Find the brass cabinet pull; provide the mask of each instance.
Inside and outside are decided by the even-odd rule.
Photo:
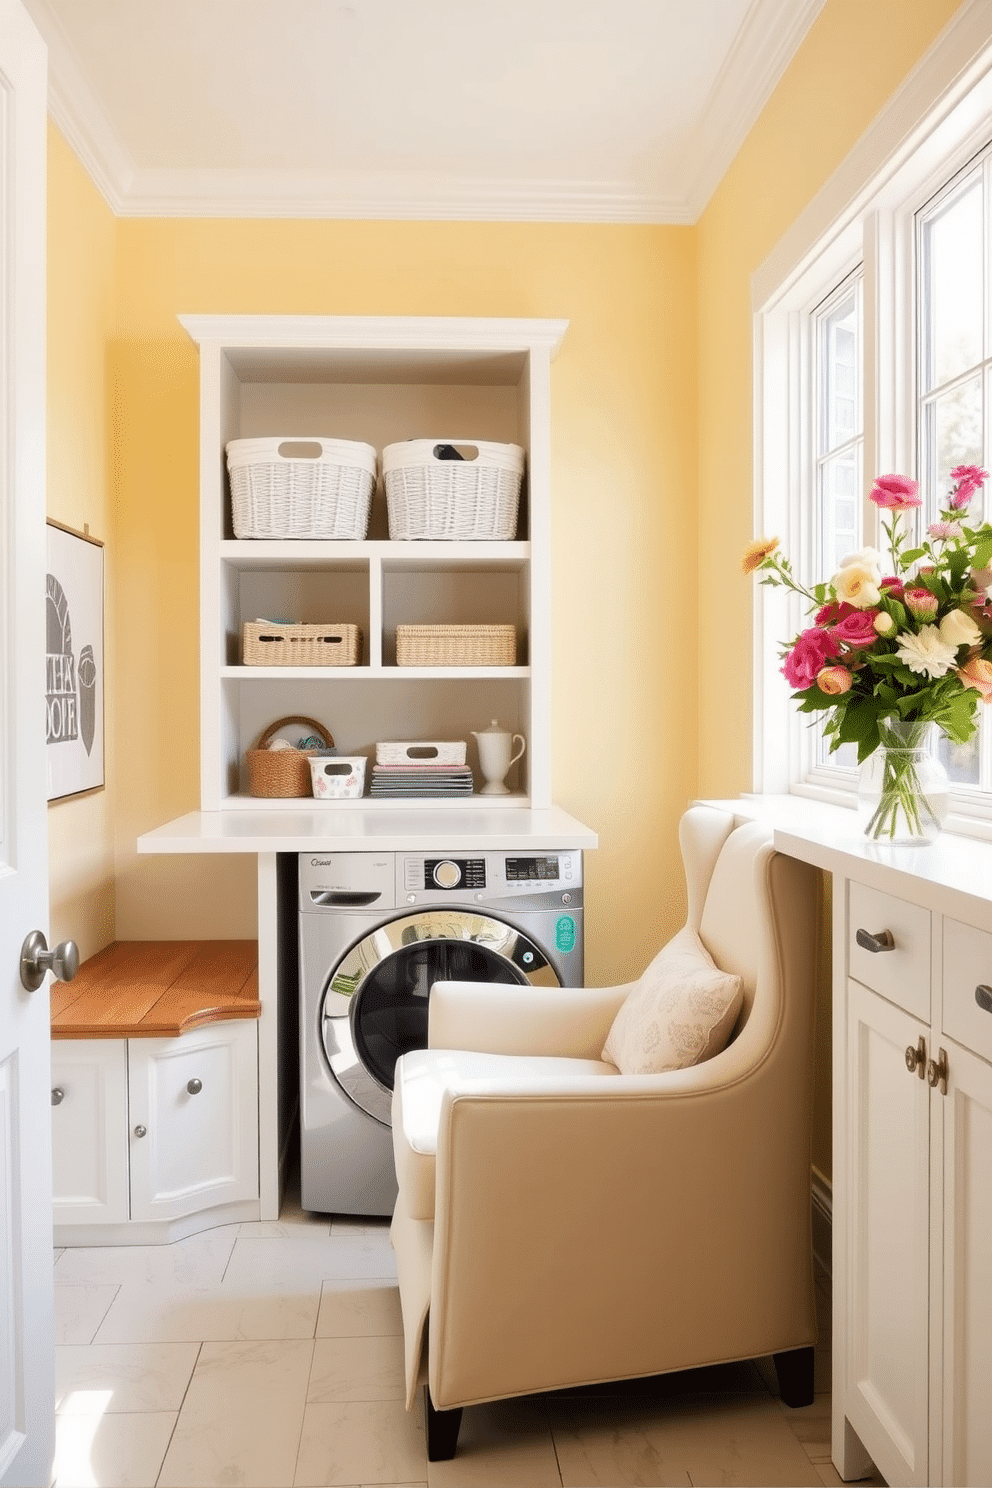
[[[921,1035],[915,1048],[911,1045],[907,1046],[905,1053],[905,1060],[907,1068],[911,1073],[915,1072],[922,1081],[926,1075],[926,1046],[924,1037]]]
[[[860,927],[856,932],[856,941],[859,946],[873,953],[879,953],[895,949],[895,941],[891,931],[886,929],[876,933],[872,933]]]
[[[927,1078],[932,1089],[939,1086],[941,1094],[946,1096],[947,1092],[948,1070],[947,1052],[942,1047],[939,1051],[937,1061],[930,1059],[927,1070]]]

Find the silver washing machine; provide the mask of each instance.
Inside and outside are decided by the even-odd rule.
[[[301,1194],[307,1211],[388,1216],[397,1193],[389,1122],[395,1061],[405,1051],[426,1046],[429,991],[437,980],[477,980],[517,987],[583,984],[582,855],[578,850],[539,853],[454,850],[450,853],[362,852],[299,855],[301,1102]]]

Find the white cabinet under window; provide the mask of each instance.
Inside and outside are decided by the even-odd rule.
[[[57,1240],[61,1226],[134,1226],[149,1222],[174,1221],[259,1198],[257,1024],[254,1019],[210,1025],[175,1038],[56,1040],[52,1050],[54,1207]],[[88,1232],[87,1241],[121,1244],[126,1234]]]

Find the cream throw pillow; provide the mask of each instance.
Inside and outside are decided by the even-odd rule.
[[[694,930],[686,925],[651,962],[618,1011],[601,1054],[624,1074],[656,1073],[690,1066],[707,1060],[725,1047],[740,1011],[743,997],[743,978],[718,969]]]

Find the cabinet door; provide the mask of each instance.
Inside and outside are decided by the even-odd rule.
[[[170,1040],[130,1040],[128,1048],[128,1081],[130,1100],[131,1220],[173,1219],[226,1203],[258,1197],[257,1038],[254,1021],[217,1024]]]
[[[54,1224],[119,1223],[128,1219],[128,1185],[126,1045],[124,1040],[54,1040],[52,1047],[52,1113]]]
[[[944,1284],[943,1307],[943,1483],[964,1487],[992,1484],[992,1413],[990,1409],[989,1382],[992,1377],[992,1130],[992,1065],[948,1041],[948,1083],[944,1114]]]
[[[929,1184],[929,1086],[907,1067],[906,1052],[924,1036],[929,1056],[929,1028],[854,981],[848,981],[848,1147],[846,1158],[849,1192],[847,1245],[850,1259],[846,1306],[845,1413],[885,1479],[889,1484],[926,1484],[928,1474]]]

